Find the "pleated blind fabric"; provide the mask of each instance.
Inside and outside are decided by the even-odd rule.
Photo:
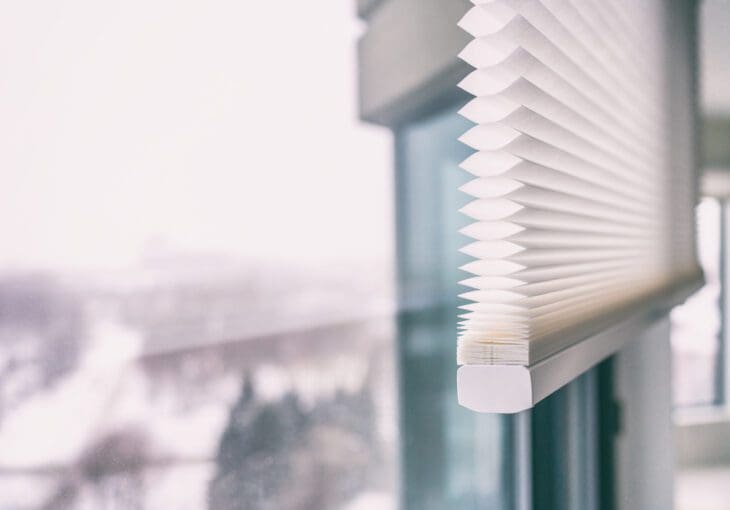
[[[670,66],[665,0],[473,0],[474,5],[458,24],[474,37],[459,56],[475,69],[459,85],[475,97],[459,112],[475,124],[460,140],[476,151],[461,166],[474,177],[460,189],[473,198],[461,211],[474,221],[461,231],[472,241],[461,250],[475,259],[461,268],[470,276],[465,278],[457,357],[460,364],[530,364],[565,346],[565,338],[577,337],[574,332],[617,310],[628,309],[699,273],[694,247],[695,174],[691,155],[680,162],[671,144],[672,132],[683,119],[671,119]],[[681,100],[691,103],[688,91]]]

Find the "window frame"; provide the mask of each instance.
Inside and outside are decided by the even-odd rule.
[[[390,128],[395,131],[453,105],[464,103],[469,97],[455,85],[472,69],[456,58],[470,38],[455,25],[470,5],[469,0],[360,0],[369,7],[359,11],[367,26],[358,43],[360,119]],[[593,453],[582,451],[583,457],[593,455],[591,481],[595,497],[587,496],[596,509],[610,510],[616,507],[620,484],[617,475],[616,437],[621,431],[622,411],[615,394],[614,375],[617,365],[626,364],[621,358],[609,357],[627,341],[640,336],[653,324],[666,318],[670,308],[692,292],[702,282],[692,281],[668,300],[641,311],[625,340],[610,338],[615,347],[592,359],[594,367],[585,378],[594,378],[591,391],[576,390],[582,370],[576,371],[544,394],[553,394],[537,405],[560,416],[559,408],[573,412],[584,404],[594,410],[583,415],[592,422],[588,426],[595,432]],[[513,451],[515,504],[517,509],[541,508],[533,496],[541,494],[543,483],[547,487],[560,477],[569,477],[566,470],[553,470],[548,477],[538,477],[534,469],[540,461],[539,443],[544,439],[550,441],[566,430],[555,420],[551,421],[535,435],[538,429],[533,423],[535,409],[515,414],[511,425],[512,437],[519,438]],[[563,486],[552,493],[565,509],[577,497]],[[580,399],[565,397],[562,393],[574,395],[582,393],[589,395],[582,405]],[[685,2],[689,12],[694,2]],[[678,51],[693,51],[683,46]]]

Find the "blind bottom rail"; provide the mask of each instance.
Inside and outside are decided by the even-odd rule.
[[[604,359],[620,350],[625,344],[641,335],[653,322],[664,316],[675,306],[683,302],[705,284],[702,271],[697,272],[636,305],[628,309],[623,309],[621,318],[617,317],[618,312],[612,313],[577,332],[573,332],[565,341],[566,347],[529,365],[462,365],[457,372],[457,384],[458,400],[461,405],[476,412],[509,414],[520,412],[530,408]],[[607,323],[615,325],[601,330],[600,326]]]

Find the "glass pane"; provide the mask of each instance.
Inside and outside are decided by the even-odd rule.
[[[674,309],[671,314],[672,332],[674,403],[679,406],[717,404],[719,396],[718,391],[719,372],[722,366],[719,358],[720,326],[721,322],[719,301],[720,297],[720,276],[721,206],[716,199],[704,198],[697,208],[699,257],[705,275],[706,285],[682,305]]]
[[[41,1],[0,3],[0,414],[0,508],[193,510],[204,509],[394,509],[399,501],[399,462],[393,297],[392,138],[390,132],[357,121],[356,42],[361,30],[351,2],[339,0],[288,3],[209,0]]]
[[[467,200],[457,188],[468,179],[468,174],[458,168],[458,163],[468,155],[468,149],[456,140],[470,126],[451,109],[409,125],[397,133],[397,186],[399,293],[404,312],[398,321],[400,358],[403,473],[402,478],[404,508],[418,510],[453,508],[468,509],[510,509],[511,457],[511,417],[474,413],[459,406],[456,399],[456,377],[455,346],[459,267],[467,260],[458,250],[465,240],[457,231],[468,220],[457,211]]]
[[[466,151],[456,140],[466,126],[453,110],[401,130],[398,152],[400,315],[394,313],[392,146],[389,132],[359,123],[356,117],[355,45],[360,29],[348,1],[290,2],[284,12],[278,3],[131,1],[112,6],[81,1],[4,4],[0,9],[0,49],[0,93],[0,239],[0,488],[0,508],[98,509],[376,509],[509,508],[511,420],[472,413],[458,406],[455,391],[455,312],[461,195],[455,189],[467,177],[455,167]]]
[[[0,188],[0,274],[43,273],[103,294],[124,293],[134,296],[124,313],[157,330],[173,329],[163,340],[144,341],[139,348],[147,352],[241,336],[248,336],[367,317],[392,309],[392,138],[388,130],[359,122],[357,117],[356,42],[361,28],[350,3],[333,0],[315,3],[290,2],[283,17],[280,4],[194,0],[187,2],[133,0],[116,5],[74,0],[62,4],[41,0],[30,3],[0,5],[0,170],[3,184]],[[186,319],[205,328],[197,331],[182,326],[178,309],[171,313],[165,303],[183,291],[191,297],[184,310]],[[195,302],[207,286],[216,312]],[[328,30],[312,30],[324,23]]]

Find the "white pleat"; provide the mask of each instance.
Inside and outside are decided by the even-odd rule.
[[[460,231],[471,241],[460,250],[475,259],[461,267],[466,273],[459,326],[458,357],[459,363],[529,364],[531,343],[572,328],[654,291],[697,265],[692,249],[691,199],[675,202],[680,186],[692,187],[692,177],[675,171],[668,156],[664,95],[667,75],[659,23],[653,21],[665,8],[660,0],[625,2],[589,0],[473,0],[474,5],[458,24],[474,38],[459,56],[475,68],[459,85],[474,96],[459,113],[476,124],[459,139],[475,151],[460,166],[475,177],[459,188],[472,198],[460,211],[474,221]]]

